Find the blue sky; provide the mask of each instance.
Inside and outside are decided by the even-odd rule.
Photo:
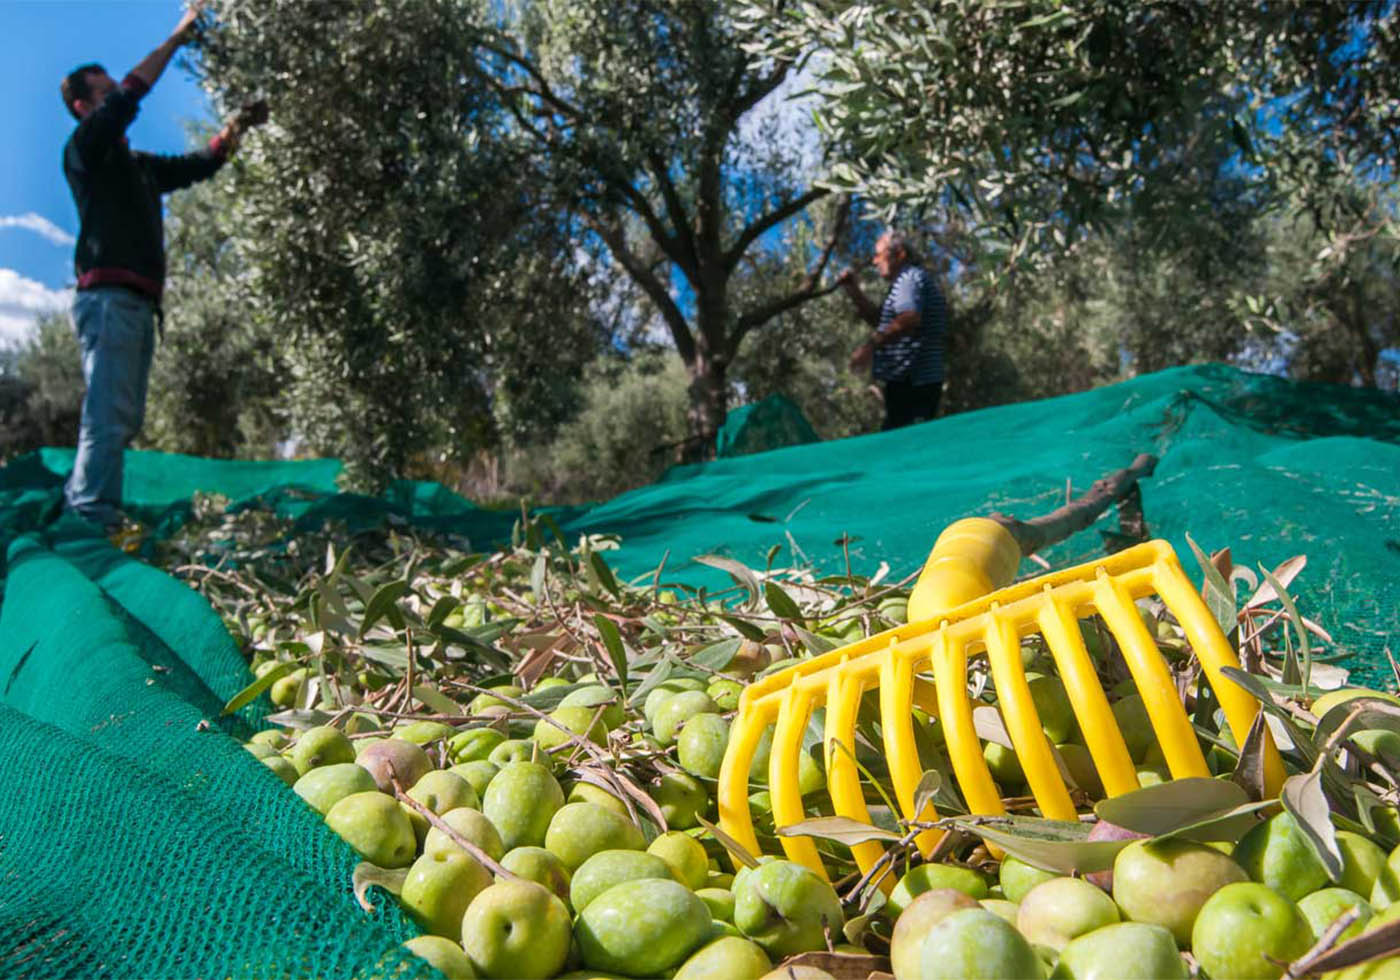
[[[5,90],[20,95],[0,118],[0,296],[0,343],[23,334],[39,310],[67,304],[66,290],[72,286],[72,237],[77,231],[77,217],[60,167],[61,149],[74,124],[61,101],[57,89],[62,76],[78,63],[98,61],[119,78],[165,38],[179,20],[182,8],[178,0],[0,0],[0,24],[4,24],[4,55],[0,65]],[[185,121],[209,115],[206,99],[176,57],[154,90],[144,99],[142,112],[130,130],[132,146],[162,152],[179,152],[187,146]]]

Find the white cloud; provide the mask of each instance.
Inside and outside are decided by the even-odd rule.
[[[75,238],[46,218],[34,212],[29,212],[21,215],[0,216],[0,228],[19,228],[36,233],[54,245],[69,246],[75,244]]]
[[[0,268],[0,342],[11,343],[23,340],[33,333],[36,318],[42,313],[67,310],[71,304],[73,294],[71,289],[52,289],[37,281],[24,277],[12,269]]]

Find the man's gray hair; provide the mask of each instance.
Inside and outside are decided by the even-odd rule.
[[[920,260],[919,253],[910,236],[900,230],[893,228],[887,228],[882,236],[888,242],[888,246],[893,250],[902,250],[908,261],[913,262]]]

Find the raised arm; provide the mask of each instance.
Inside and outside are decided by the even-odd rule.
[[[170,37],[141,61],[103,100],[84,115],[75,134],[75,145],[84,163],[89,164],[98,159],[121,140],[139,110],[139,102],[162,73],[176,50],[183,44],[189,35],[200,8],[198,4],[186,12]]]
[[[212,176],[234,152],[246,131],[267,121],[267,105],[259,101],[243,107],[203,149],[188,154],[172,156],[148,154],[143,155],[150,167],[161,194],[184,188]]]
[[[176,51],[189,39],[193,32],[193,28],[202,7],[202,3],[197,3],[187,9],[171,35],[131,70],[130,74],[144,83],[147,90],[154,86]]]
[[[227,149],[215,137],[205,149],[181,155],[168,155],[139,153],[135,154],[146,163],[159,191],[163,194],[184,188],[214,175],[227,159]]]
[[[878,326],[880,312],[880,308],[866,296],[861,287],[854,269],[848,267],[839,274],[836,281],[843,289],[856,307],[857,314],[873,328]]]

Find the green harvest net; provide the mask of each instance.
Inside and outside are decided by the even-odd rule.
[[[745,455],[818,441],[818,436],[797,406],[781,394],[773,394],[757,402],[742,406],[729,412],[716,437],[716,455],[721,458]]]
[[[8,545],[0,621],[0,778],[7,791],[0,803],[0,977],[320,977],[432,975],[396,945],[415,930],[382,895],[377,916],[362,913],[349,887],[356,857],[270,772],[237,745],[268,711],[265,699],[220,722],[218,708],[250,678],[218,616],[187,586],[54,518],[72,453],[47,449],[0,469],[0,538]],[[1193,570],[1186,534],[1207,551],[1230,545],[1237,563],[1271,566],[1302,552],[1309,563],[1293,588],[1305,613],[1329,630],[1357,679],[1381,684],[1388,673],[1384,651],[1400,630],[1400,399],[1384,393],[1302,384],[1211,366],[1171,370],[1078,395],[969,413],[886,434],[797,446],[672,470],[661,481],[597,506],[551,512],[567,534],[617,534],[622,546],[607,558],[623,575],[651,577],[711,589],[729,585],[726,573],[692,559],[713,553],[763,568],[776,544],[775,565],[805,563],[827,573],[872,573],[885,561],[896,579],[917,571],[939,530],[957,518],[1000,510],[1023,518],[1043,514],[1144,450],[1161,456],[1156,474],[1141,487],[1150,532],[1171,542]],[[399,483],[380,499],[336,493],[337,462],[244,463],[135,452],[128,457],[125,507],[164,534],[187,518],[195,492],[218,492],[241,506],[270,508],[309,530],[330,519],[360,529],[392,522],[461,535],[482,549],[508,539],[516,515],[482,510],[434,484]],[[1057,568],[1103,554],[1104,540],[1090,528],[1044,554]]]

